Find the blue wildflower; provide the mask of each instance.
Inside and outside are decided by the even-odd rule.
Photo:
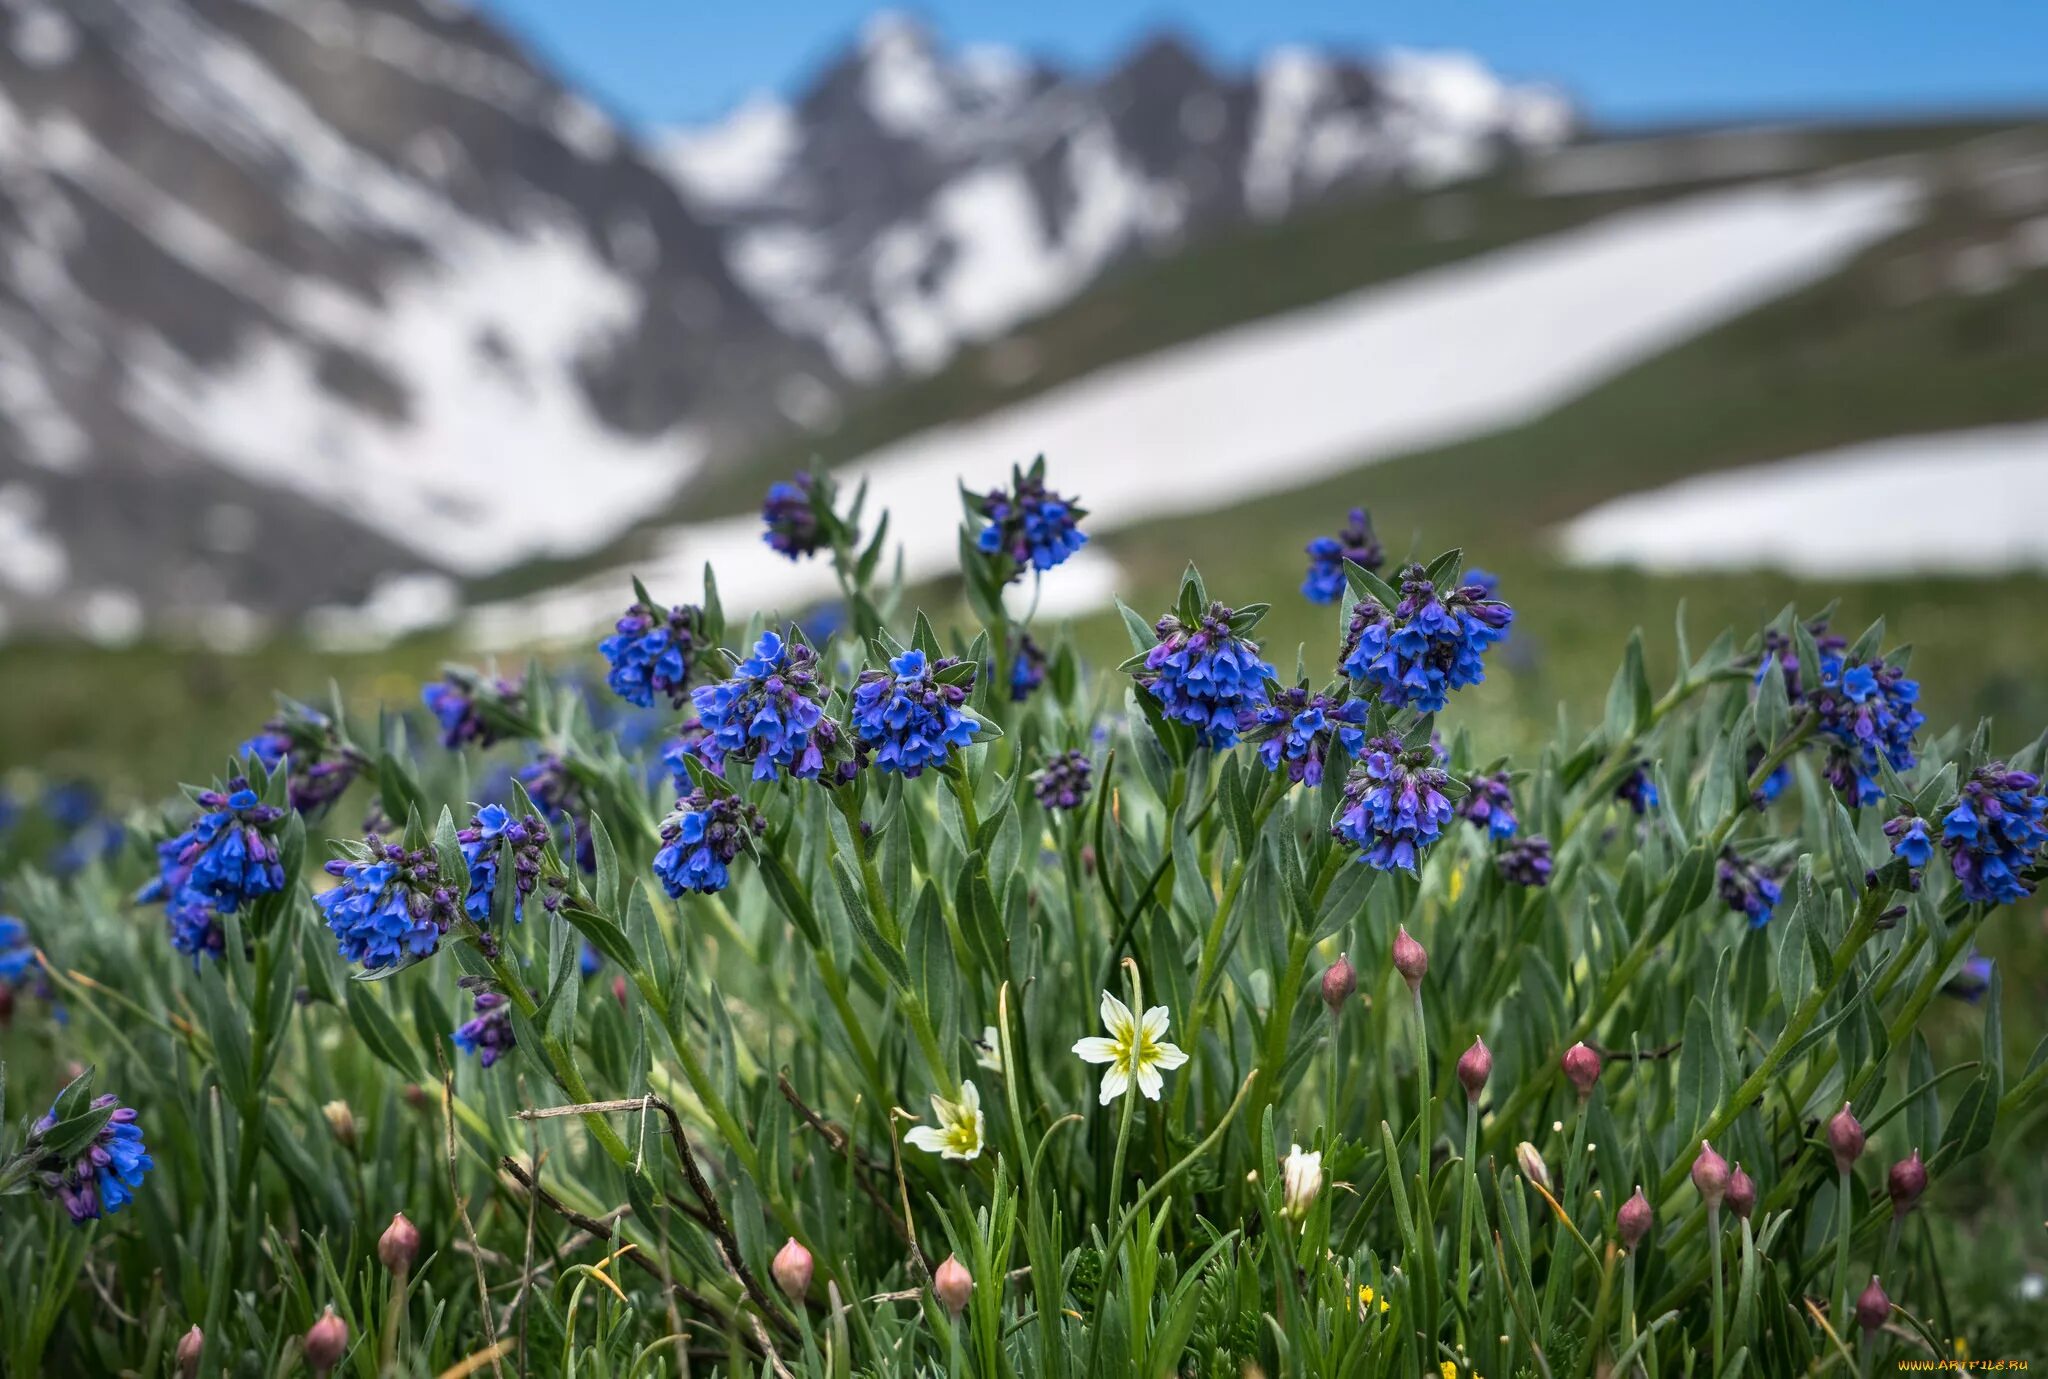
[[[1261,658],[1258,644],[1245,635],[1250,625],[1245,616],[1220,603],[1212,603],[1200,619],[1191,624],[1170,613],[1154,624],[1159,643],[1147,653],[1133,678],[1157,700],[1165,717],[1196,729],[1206,745],[1220,750],[1235,744],[1243,711],[1256,711],[1267,700],[1267,682],[1276,672]]]
[[[34,946],[25,923],[14,916],[0,915],[0,986],[12,987],[24,984],[39,972],[40,966]]]
[[[762,538],[770,547],[792,561],[812,555],[830,543],[815,505],[819,486],[809,473],[799,471],[790,482],[779,481],[770,485],[762,507],[762,517],[767,529]]]
[[[483,1069],[491,1067],[516,1045],[509,998],[500,992],[486,990],[478,992],[473,1001],[473,1017],[457,1028],[452,1035],[453,1042],[465,1053],[476,1055]]]
[[[1041,572],[1057,567],[1088,541],[1076,524],[1087,512],[1072,501],[1044,487],[1042,459],[1028,472],[1014,470],[1011,490],[995,489],[972,505],[987,525],[979,533],[976,544],[983,553],[1006,557],[1010,565],[1005,582],[1021,579],[1026,568]]]
[[[284,869],[272,832],[286,811],[263,803],[243,778],[236,778],[223,790],[202,791],[196,798],[204,812],[183,832],[158,844],[159,876],[138,897],[147,902],[173,903],[187,895],[207,901],[227,913],[285,886]]]
[[[880,769],[914,779],[928,767],[943,766],[952,750],[970,745],[980,723],[961,708],[971,689],[976,668],[973,663],[945,657],[929,663],[923,651],[911,648],[890,662],[888,670],[864,670],[853,693],[851,721],[855,734]]]
[[[1347,779],[1330,834],[1358,849],[1360,862],[1380,870],[1415,870],[1421,849],[1436,841],[1454,811],[1445,789],[1451,782],[1439,752],[1430,745],[1407,750],[1396,737],[1384,736],[1370,740],[1363,757]]]
[[[1514,840],[1501,850],[1496,862],[1502,877],[1510,883],[1531,888],[1546,887],[1554,869],[1550,842],[1539,834]]]
[[[1925,867],[1932,857],[1934,848],[1927,820],[1913,814],[1904,814],[1887,821],[1882,828],[1887,837],[1893,840],[1891,851],[1915,870]]]
[[[443,934],[458,921],[460,901],[440,875],[437,857],[431,848],[408,851],[399,845],[383,843],[373,836],[355,857],[329,860],[324,869],[341,883],[315,897],[344,959],[373,971],[433,955]]]
[[[254,757],[271,774],[288,765],[290,806],[311,818],[344,794],[359,773],[367,768],[370,762],[357,748],[343,740],[332,718],[305,705],[286,701],[280,712],[237,749],[238,757]]]
[[[1394,708],[1411,707],[1425,714],[1443,709],[1449,691],[1484,681],[1483,651],[1503,638],[1514,614],[1509,605],[1486,597],[1478,587],[1467,583],[1442,596],[1419,564],[1411,564],[1403,573],[1397,605],[1390,611],[1372,597],[1362,598],[1355,609],[1340,655],[1340,668],[1353,679],[1376,687],[1383,702]]]
[[[1384,562],[1384,548],[1375,536],[1367,510],[1361,507],[1350,510],[1348,524],[1335,535],[1315,538],[1305,547],[1310,563],[1300,591],[1312,602],[1326,604],[1338,601],[1344,594],[1346,583],[1344,564],[1347,560],[1376,573]]]
[[[1464,570],[1462,577],[1462,587],[1478,590],[1480,597],[1491,599],[1496,597],[1499,589],[1499,577],[1490,572],[1477,567]]]
[[[753,763],[754,780],[775,780],[784,772],[801,779],[817,778],[825,769],[827,748],[837,746],[837,738],[824,715],[821,688],[815,674],[816,654],[810,647],[768,631],[763,633],[750,656],[738,663],[732,678],[696,688],[691,695],[706,736],[697,744],[696,754],[712,771],[723,773],[727,759]]]
[[[1760,684],[1773,661],[1781,666],[1788,697],[1796,701],[1811,691],[1814,685],[1807,679],[1798,654],[1798,640],[1793,636],[1772,627],[1764,630],[1759,663],[1753,682]],[[1826,619],[1817,619],[1806,625],[1824,662],[1829,657],[1838,658],[1848,647],[1848,639],[1829,631]]]
[[[1362,699],[1338,699],[1297,686],[1279,690],[1268,702],[1239,710],[1238,729],[1247,741],[1257,742],[1258,757],[1269,771],[1285,769],[1291,781],[1317,788],[1322,783],[1326,764],[1333,750],[1341,757],[1357,758],[1364,749],[1369,706]]]
[[[703,612],[695,606],[675,605],[665,612],[645,602],[636,602],[616,621],[614,634],[603,639],[598,646],[610,666],[606,681],[612,690],[627,702],[641,708],[651,708],[656,694],[668,697],[671,707],[680,708],[687,698],[688,681],[703,633]]]
[[[1069,750],[1053,755],[1033,777],[1035,795],[1040,805],[1047,810],[1074,810],[1080,808],[1086,799],[1092,774],[1092,764],[1086,753],[1076,750]]]
[[[522,696],[520,686],[502,679],[487,680],[450,668],[447,679],[428,683],[422,690],[422,701],[439,724],[443,746],[453,751],[471,743],[479,747],[489,747],[508,731],[507,717],[518,712]]]
[[[584,978],[596,976],[602,969],[604,962],[603,954],[587,939],[582,945],[579,957],[579,971]]]
[[[1660,807],[1661,801],[1660,794],[1645,764],[1637,763],[1617,787],[1615,793],[1616,797],[1626,802],[1639,818]]]
[[[1027,633],[1021,633],[1011,663],[1009,682],[1011,702],[1023,703],[1042,685],[1046,675],[1047,661],[1044,652]]]
[[[588,875],[596,872],[595,844],[589,823],[584,787],[569,762],[557,753],[544,752],[535,760],[513,774],[549,824],[572,846],[579,868]]]
[[[759,811],[736,796],[722,795],[715,798],[698,789],[678,801],[675,809],[660,826],[661,847],[654,858],[653,870],[671,898],[687,892],[712,893],[724,890],[729,883],[729,864],[765,823]]]
[[[1973,949],[1959,970],[1941,987],[1944,994],[1973,1004],[1981,1000],[1988,991],[1993,973],[1993,960]]]
[[[2030,773],[2008,769],[2003,762],[1990,762],[1974,771],[1942,823],[1943,843],[1965,899],[1977,904],[2002,904],[2019,900],[2034,892],[2034,879],[2030,874],[2048,840],[2048,795],[2041,794],[2039,778]]]
[[[98,809],[98,795],[90,784],[72,782],[51,785],[45,790],[42,802],[43,812],[64,831],[75,831],[82,828],[94,818]]]
[[[692,717],[680,725],[668,742],[663,745],[660,758],[670,773],[675,795],[687,794],[692,784],[686,763],[690,759],[701,759],[700,749],[710,734],[700,720]]]
[[[202,958],[218,959],[225,951],[225,929],[220,912],[212,903],[186,892],[170,900],[166,907],[167,926],[174,950],[190,957],[196,971]]]
[[[512,903],[514,921],[523,921],[523,902],[537,888],[541,873],[541,855],[547,835],[546,826],[537,815],[515,820],[504,807],[493,804],[479,810],[470,826],[459,831],[457,837],[468,871],[468,883],[463,912],[478,925],[489,925],[494,910],[500,862],[505,851],[512,857],[515,893]]]
[[[1883,801],[1882,763],[1900,772],[1915,765],[1914,737],[1926,719],[1915,707],[1920,687],[1901,670],[1878,657],[1866,662],[1846,662],[1841,657],[1823,653],[1817,686],[1806,694],[1806,702],[1818,718],[1817,731],[1832,744],[1825,771],[1831,785],[1850,803],[1864,807]]]
[[[1742,858],[1731,850],[1724,849],[1716,864],[1717,892],[1728,907],[1746,915],[1752,928],[1760,928],[1768,923],[1781,896],[1780,884],[1774,873],[1760,863]]]
[[[1496,840],[1513,836],[1518,828],[1509,776],[1506,771],[1476,776],[1468,781],[1469,791],[1455,806],[1458,816],[1486,831]]]
[[[35,1176],[46,1197],[63,1205],[74,1224],[83,1224],[117,1212],[134,1198],[134,1192],[154,1164],[146,1148],[136,1110],[118,1105],[115,1096],[108,1094],[92,1099],[92,1110],[113,1109],[105,1123],[84,1148],[67,1159],[39,1151],[39,1145],[56,1127],[56,1107],[33,1123],[24,1151],[36,1156]]]

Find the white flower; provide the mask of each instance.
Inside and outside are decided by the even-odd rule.
[[[958,1102],[950,1101],[935,1094],[930,1097],[937,1125],[919,1126],[907,1132],[904,1140],[915,1147],[940,1154],[945,1159],[966,1161],[976,1158],[982,1152],[985,1130],[985,1123],[978,1092],[972,1081],[963,1081]]]
[[[1004,1071],[999,1030],[993,1026],[986,1026],[979,1040],[973,1041],[977,1065],[999,1075]]]
[[[1293,1144],[1283,1163],[1283,1212],[1297,1222],[1306,1216],[1322,1189],[1324,1180],[1321,1164],[1322,1152],[1304,1153],[1299,1144]]]
[[[1164,1042],[1170,1016],[1165,1006],[1150,1007],[1139,1021],[1125,1004],[1105,990],[1099,1013],[1109,1036],[1080,1039],[1072,1049],[1084,1062],[1111,1065],[1102,1078],[1099,1102],[1105,1106],[1124,1092],[1134,1078],[1142,1095],[1157,1102],[1163,1086],[1161,1072],[1178,1068],[1188,1061],[1188,1055],[1173,1044]]]

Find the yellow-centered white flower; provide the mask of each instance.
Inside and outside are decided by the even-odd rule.
[[[1158,1101],[1164,1083],[1160,1073],[1178,1068],[1188,1061],[1188,1054],[1164,1039],[1169,1023],[1169,1012],[1165,1006],[1150,1007],[1139,1020],[1120,999],[1104,991],[1099,1014],[1109,1037],[1084,1037],[1073,1046],[1074,1053],[1087,1063],[1110,1065],[1101,1082],[1099,1101],[1104,1106],[1126,1091],[1134,1079],[1143,1096]]]
[[[975,1159],[982,1151],[985,1135],[985,1121],[978,1092],[972,1081],[962,1081],[959,1101],[951,1101],[934,1094],[930,1097],[936,1125],[915,1127],[905,1134],[906,1142],[919,1149],[940,1154],[945,1159],[965,1161]]]
[[[1283,1163],[1283,1212],[1297,1222],[1306,1216],[1320,1193],[1324,1184],[1321,1152],[1307,1153],[1297,1144],[1293,1144]]]

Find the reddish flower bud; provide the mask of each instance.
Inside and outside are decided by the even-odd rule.
[[[1870,1284],[1857,1299],[1855,1307],[1856,1320],[1866,1333],[1873,1333],[1882,1327],[1889,1318],[1892,1305],[1877,1276],[1873,1275]]]
[[[1492,1065],[1492,1057],[1482,1039],[1475,1037],[1474,1042],[1459,1059],[1456,1067],[1457,1077],[1467,1093],[1468,1100],[1476,1103],[1490,1076]]]
[[[1851,1112],[1849,1103],[1845,1102],[1841,1110],[1827,1122],[1826,1132],[1828,1143],[1839,1171],[1847,1174],[1864,1151],[1866,1141],[1864,1129]]]
[[[612,985],[612,993],[617,1003],[622,1009],[626,1008],[628,1001],[628,987],[626,978],[622,973],[614,977]]]
[[[1730,1180],[1730,1173],[1726,1161],[1714,1150],[1709,1142],[1702,1140],[1700,1153],[1696,1159],[1691,1171],[1692,1180],[1701,1197],[1710,1210],[1718,1208],[1727,1192]]]
[[[1521,1171],[1532,1182],[1548,1191],[1551,1187],[1551,1179],[1540,1153],[1533,1144],[1523,1140],[1516,1147],[1516,1158]]]
[[[385,1268],[395,1276],[408,1273],[419,1252],[421,1241],[420,1233],[403,1213],[395,1214],[378,1242],[378,1255]]]
[[[778,1286],[792,1302],[800,1302],[807,1294],[814,1272],[814,1260],[812,1254],[792,1236],[772,1259],[771,1271]]]
[[[349,1335],[347,1325],[336,1313],[332,1305],[328,1305],[322,1315],[307,1332],[303,1340],[303,1350],[306,1361],[316,1375],[325,1375],[336,1367],[347,1350]]]
[[[1575,1088],[1582,1101],[1589,1096],[1601,1073],[1602,1065],[1598,1054],[1584,1043],[1576,1043],[1563,1054],[1562,1065],[1565,1075]]]
[[[195,1323],[180,1340],[176,1349],[176,1360],[181,1379],[194,1379],[198,1372],[204,1344],[204,1337],[201,1328]]]
[[[1737,1161],[1730,1175],[1726,1197],[1727,1204],[1737,1218],[1746,1220],[1750,1218],[1757,1200],[1757,1187]]]
[[[1398,931],[1392,946],[1392,963],[1407,983],[1412,992],[1419,993],[1419,987],[1428,969],[1428,956],[1422,945],[1410,936],[1403,925]]]
[[[932,1283],[934,1294],[956,1319],[967,1305],[975,1283],[966,1268],[958,1260],[956,1255],[949,1255],[934,1273]]]
[[[1652,1208],[1639,1184],[1634,1193],[1617,1211],[1617,1233],[1624,1246],[1633,1253],[1652,1228],[1654,1219]]]
[[[429,1109],[432,1104],[428,1093],[418,1083],[408,1083],[402,1091],[403,1098],[412,1109],[423,1111]]]
[[[1334,1016],[1356,990],[1356,972],[1347,955],[1341,954],[1337,962],[1326,969],[1321,979],[1321,993],[1323,1001]]]
[[[1888,1191],[1894,1207],[1895,1215],[1901,1217],[1911,1211],[1925,1190],[1928,1182],[1928,1175],[1917,1146],[1908,1157],[1893,1164],[1888,1171]]]

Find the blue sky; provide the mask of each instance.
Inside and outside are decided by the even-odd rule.
[[[1216,59],[1241,63],[1280,41],[1319,41],[1356,46],[1454,46],[1472,49],[1509,75],[1558,80],[1598,118],[1625,123],[1748,114],[2048,107],[2048,4],[2033,0],[1446,0],[1186,0],[1173,4],[1132,5],[1103,0],[1031,0],[1031,4],[939,0],[908,6],[953,42],[1002,42],[1082,65],[1104,64],[1151,29],[1170,24],[1195,37]],[[843,0],[483,0],[616,110],[644,124],[691,122],[712,118],[755,89],[784,90],[849,36],[875,4]]]

